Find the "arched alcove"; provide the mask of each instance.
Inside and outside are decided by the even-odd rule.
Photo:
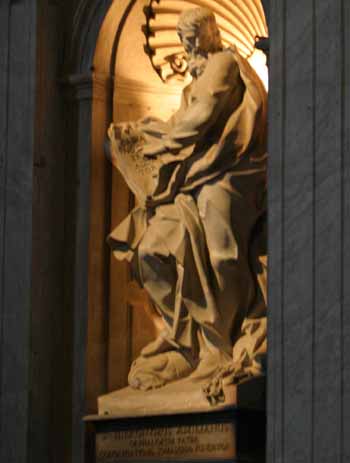
[[[71,231],[74,241],[68,260],[74,267],[74,278],[68,289],[68,294],[71,301],[73,322],[73,357],[72,361],[73,381],[72,401],[74,405],[72,426],[74,435],[73,452],[77,457],[83,453],[84,440],[81,416],[96,412],[98,396],[125,385],[130,362],[142,345],[152,335],[152,327],[147,317],[141,314],[134,318],[130,301],[129,272],[126,266],[111,260],[106,238],[112,227],[124,217],[132,205],[133,198],[119,174],[112,170],[104,155],[104,143],[107,129],[111,121],[134,119],[153,112],[158,116],[166,118],[177,107],[182,85],[169,87],[161,82],[143,49],[145,40],[140,29],[145,20],[142,11],[143,3],[136,0],[110,0],[102,2],[81,1],[75,18],[72,47],[68,61],[71,71],[68,81],[71,96],[70,103],[72,124],[66,130],[71,139],[69,156],[76,169],[67,192],[71,219]],[[146,323],[148,328],[135,344],[131,343],[127,334],[144,328]],[[137,295],[130,294],[133,299],[137,302]],[[165,97],[168,105],[162,105]]]
[[[127,265],[109,257],[105,244],[105,239],[109,231],[121,222],[129,212],[133,204],[133,198],[120,174],[106,165],[103,148],[107,127],[111,121],[117,122],[135,120],[148,115],[153,115],[165,120],[178,108],[182,89],[184,85],[183,80],[173,80],[169,83],[162,82],[155,70],[152,62],[144,51],[145,38],[141,28],[145,23],[144,2],[136,1],[114,1],[111,5],[100,32],[93,63],[94,79],[92,116],[91,201],[89,260],[89,310],[88,333],[87,392],[89,411],[94,411],[97,396],[104,392],[114,390],[127,385],[127,375],[131,363],[137,356],[141,348],[155,336],[158,327],[143,310],[139,308],[138,300],[140,296],[132,283],[132,279]]]
[[[111,4],[100,31],[93,61],[93,95],[92,116],[90,208],[89,279],[89,307],[87,363],[87,398],[89,411],[94,411],[97,396],[105,392],[125,386],[130,364],[145,343],[154,337],[157,327],[150,321],[148,316],[136,308],[138,296],[130,285],[131,278],[127,265],[110,258],[104,242],[108,232],[126,216],[132,206],[133,198],[119,173],[106,165],[103,149],[106,130],[111,121],[117,122],[137,119],[150,114],[167,119],[179,105],[180,95],[184,83],[176,80],[170,84],[164,84],[154,70],[151,62],[143,50],[145,40],[142,30],[145,19],[143,8],[145,3],[136,1],[115,1]]]

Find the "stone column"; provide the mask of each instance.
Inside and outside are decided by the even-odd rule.
[[[349,111],[350,105],[350,32],[350,4],[345,0],[271,0],[270,15],[271,58],[270,93],[269,234],[269,332],[268,463],[338,463],[348,461],[350,453],[350,319],[349,303],[350,207]]]
[[[68,119],[71,129],[67,128],[67,136],[72,139],[67,140],[68,157],[66,169],[67,181],[66,201],[67,205],[66,215],[67,223],[66,243],[68,247],[66,265],[67,265],[66,298],[72,317],[71,349],[72,383],[71,395],[72,417],[72,462],[83,462],[85,439],[82,419],[86,414],[95,412],[97,396],[107,391],[107,357],[108,271],[109,254],[105,241],[109,228],[109,212],[110,170],[103,151],[104,140],[108,124],[111,120],[112,92],[112,79],[108,76],[91,74],[71,75],[66,82],[70,97],[69,101],[70,115]]]

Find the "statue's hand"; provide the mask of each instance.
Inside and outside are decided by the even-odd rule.
[[[159,155],[163,155],[167,154],[172,159],[178,155],[181,149],[181,144],[177,142],[172,140],[168,137],[163,137],[159,139],[158,138],[152,139],[152,141],[145,144],[143,150],[144,156],[151,158],[157,157]]]
[[[143,155],[148,158],[154,158],[158,156],[167,152],[167,150],[162,140],[160,139],[156,139],[149,143],[145,144],[143,148]]]
[[[169,128],[167,123],[159,119],[158,119],[151,117],[147,117],[137,122],[137,127],[142,131],[147,134],[160,138],[168,132]]]

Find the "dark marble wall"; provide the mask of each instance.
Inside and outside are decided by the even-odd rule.
[[[269,325],[269,414],[268,461],[272,463],[346,462],[350,456],[349,437],[350,427],[350,349],[349,284],[349,172],[349,127],[350,87],[349,46],[350,7],[348,0],[271,0],[270,12],[271,60],[269,200]]]
[[[72,363],[73,351],[71,306],[66,293],[67,244],[66,187],[67,147],[64,142],[65,125],[68,121],[61,81],[65,73],[64,69],[73,21],[75,1],[15,0],[0,1],[0,461],[6,463],[36,462],[40,463],[69,462],[72,451]]]
[[[0,462],[26,462],[28,458],[28,420],[30,409],[30,363],[29,348],[31,341],[29,327],[31,316],[32,223],[33,191],[33,173],[35,102],[36,3],[3,1],[0,6],[0,247],[0,411]]]
[[[84,461],[84,427],[81,419],[86,412],[86,384],[87,288],[89,220],[89,182],[92,91],[91,67],[99,28],[112,0],[2,0],[0,4],[0,461],[5,463],[64,463]]]

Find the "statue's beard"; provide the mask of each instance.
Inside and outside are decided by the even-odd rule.
[[[191,75],[195,78],[197,78],[201,75],[202,75],[206,67],[207,63],[207,57],[203,55],[199,54],[195,53],[197,54],[192,54],[188,59],[188,69]]]

